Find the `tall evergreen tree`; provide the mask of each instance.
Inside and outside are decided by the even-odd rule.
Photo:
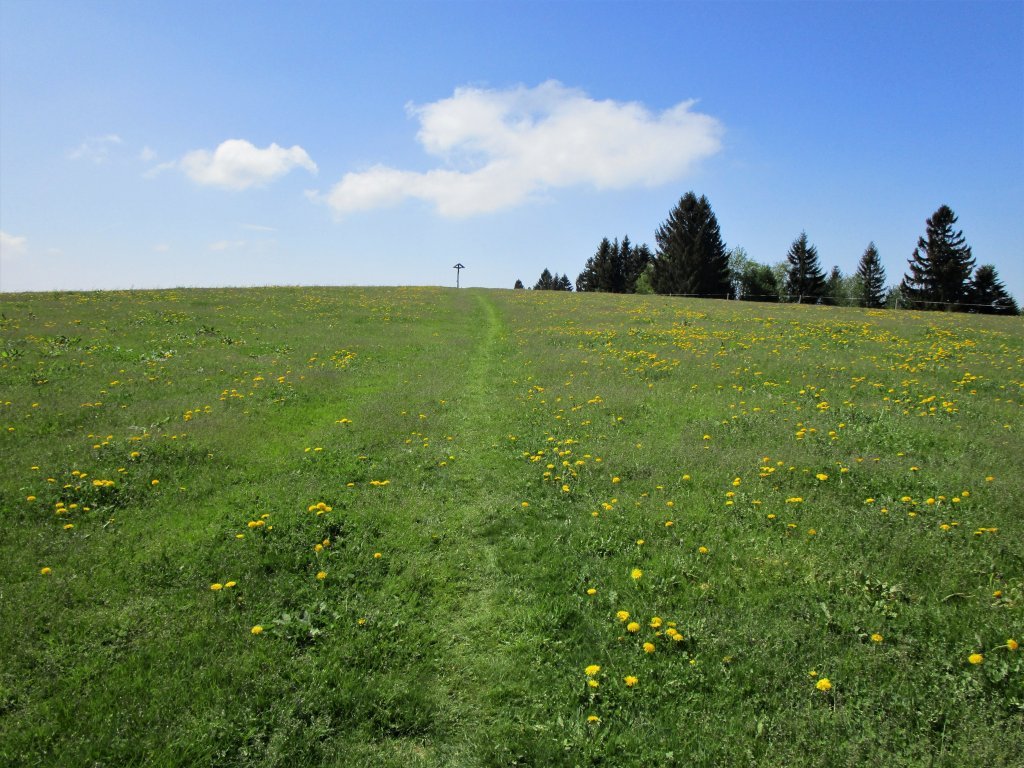
[[[514,289],[524,289],[525,287],[521,280],[522,279],[517,279],[514,285]]]
[[[777,302],[779,298],[779,288],[775,272],[772,267],[752,261],[750,261],[743,269],[740,279],[739,298],[745,301]]]
[[[717,220],[706,197],[697,198],[692,191],[685,194],[656,232],[658,251],[654,259],[653,285],[656,292],[726,298],[730,289],[728,257]]]
[[[871,308],[878,308],[884,306],[886,275],[875,244],[870,242],[860,260],[856,275],[859,281],[857,297],[861,306]]]
[[[601,242],[596,253],[588,259],[576,282],[576,291],[597,291],[617,293],[630,293],[635,292],[636,281],[646,266],[650,258],[650,251],[645,244],[638,247],[633,247],[627,234],[623,239],[621,245],[617,239],[612,243],[605,237]]]
[[[845,278],[838,266],[833,266],[825,285],[825,293],[820,302],[829,305],[844,305],[845,301]]]
[[[826,285],[824,275],[820,265],[816,248],[809,244],[806,233],[802,232],[800,236],[794,241],[787,255],[786,290],[791,300],[795,298],[798,304],[806,300],[817,301],[825,294]]]
[[[967,297],[971,275],[975,261],[961,231],[953,229],[958,218],[948,206],[942,205],[926,222],[926,235],[921,237],[909,261],[909,273],[905,274],[901,287],[904,296],[921,309],[956,309]]]
[[[554,277],[546,267],[541,274],[540,277],[533,287],[536,290],[552,290],[554,282]]]
[[[1000,314],[1015,315],[1019,314],[1019,308],[1016,302],[999,279],[997,271],[993,265],[981,265],[977,269],[971,282],[968,297],[972,310],[985,314]]]

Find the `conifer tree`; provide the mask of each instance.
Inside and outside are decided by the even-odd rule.
[[[823,272],[821,268],[816,249],[813,245],[809,245],[806,233],[802,232],[800,236],[794,241],[787,255],[786,290],[791,300],[796,300],[798,304],[808,300],[813,302],[819,300],[825,293],[826,286]]]
[[[878,308],[884,306],[885,292],[885,272],[875,245],[872,241],[867,247],[860,260],[856,275],[858,279],[858,299],[861,306],[871,308]]]
[[[554,278],[550,271],[546,267],[541,274],[540,277],[533,287],[536,290],[552,290]]]
[[[1015,315],[1019,314],[1019,308],[1016,302],[999,279],[997,271],[993,265],[982,265],[977,268],[969,289],[969,301],[972,305],[971,310],[986,314],[1000,314]]]
[[[975,263],[970,248],[966,243],[962,232],[953,228],[958,218],[948,206],[942,205],[926,222],[926,235],[919,238],[918,243],[909,261],[909,271],[904,277],[901,287],[903,294],[912,304],[924,309],[957,309],[966,300],[972,271]]]
[[[692,191],[685,194],[656,232],[658,251],[654,258],[653,286],[656,292],[726,298],[731,290],[728,257],[717,220],[706,197],[698,198]]]
[[[576,291],[597,291],[617,293],[635,293],[636,281],[650,260],[650,252],[646,244],[633,248],[628,235],[623,238],[621,245],[617,239],[612,243],[605,237],[601,242],[596,253],[588,259],[584,268],[576,280]]]

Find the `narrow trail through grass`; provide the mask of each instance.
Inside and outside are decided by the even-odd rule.
[[[465,765],[477,751],[475,743],[499,715],[491,696],[514,666],[503,651],[502,547],[501,536],[495,536],[495,523],[504,515],[501,478],[508,473],[499,452],[500,436],[494,417],[496,392],[502,363],[503,323],[492,301],[484,293],[475,293],[473,319],[479,335],[475,347],[465,353],[472,356],[456,404],[457,414],[453,423],[460,469],[453,479],[454,494],[444,519],[443,572],[459,574],[455,581],[446,585],[442,613],[434,619],[449,637],[441,663],[441,675],[452,718],[451,733],[445,748],[457,762]]]

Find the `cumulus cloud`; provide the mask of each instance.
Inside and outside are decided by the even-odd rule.
[[[8,259],[23,255],[27,252],[27,238],[24,236],[15,236],[0,230],[0,258]]]
[[[199,184],[223,187],[233,189],[243,189],[268,183],[288,173],[295,168],[301,167],[315,174],[317,167],[305,150],[297,145],[287,148],[280,147],[275,142],[262,149],[243,139],[230,139],[222,143],[212,152],[205,150],[195,150],[187,153],[176,163],[190,179]]]
[[[75,160],[88,160],[98,165],[105,163],[109,158],[111,148],[123,143],[120,136],[116,134],[108,134],[103,136],[86,139],[77,147],[68,152],[68,158]]]
[[[420,123],[417,140],[426,152],[442,161],[443,167],[421,172],[376,165],[364,171],[348,173],[325,194],[310,192],[310,198],[323,201],[340,214],[396,204],[408,197],[432,203],[441,215],[454,217],[481,214],[516,205],[547,189],[583,185],[599,189],[617,189],[635,186],[653,186],[681,178],[700,160],[719,151],[722,126],[716,118],[693,111],[694,101],[684,101],[656,114],[639,103],[592,99],[584,92],[552,80],[533,88],[522,86],[505,90],[457,88],[452,97],[420,106],[408,105],[408,113]]]

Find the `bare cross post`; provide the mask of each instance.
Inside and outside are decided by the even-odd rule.
[[[457,272],[457,288],[461,287],[460,286],[460,276],[461,270],[465,268],[464,264],[458,263],[453,267]]]

